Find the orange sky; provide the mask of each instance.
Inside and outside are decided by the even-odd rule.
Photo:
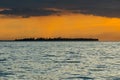
[[[7,17],[0,17],[0,39],[13,39],[17,38],[32,37],[85,37],[94,38],[98,38],[102,41],[119,41],[120,39],[119,34],[120,36],[120,19],[118,18],[111,18],[95,16],[90,15],[76,14],[69,14],[71,15],[54,16],[56,15],[49,16],[35,17],[25,18],[13,17],[15,18]]]

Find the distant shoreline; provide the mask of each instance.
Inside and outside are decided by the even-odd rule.
[[[0,41],[1,42],[102,42],[100,41]]]
[[[66,41],[99,41],[99,39],[89,38],[63,38],[57,37],[59,38],[36,38],[38,39],[32,38],[28,38],[18,39],[12,40],[15,41],[38,41],[36,42],[40,41],[44,42],[42,41],[48,41],[52,42],[57,41],[57,42]]]
[[[21,39],[9,40],[0,40],[0,42],[29,42],[27,41],[32,42],[63,42],[63,41],[67,42],[72,41],[76,41],[76,42],[80,41],[85,42],[83,41],[87,42],[90,41],[91,42],[95,41],[99,41],[99,39],[91,38],[63,38],[57,37],[59,38],[36,38],[38,39],[32,38],[25,38]]]

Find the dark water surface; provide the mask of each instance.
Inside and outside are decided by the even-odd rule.
[[[120,80],[120,43],[118,42],[0,42],[0,80]]]

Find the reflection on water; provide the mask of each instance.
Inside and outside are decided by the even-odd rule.
[[[0,80],[120,80],[120,43],[118,42],[0,42]]]

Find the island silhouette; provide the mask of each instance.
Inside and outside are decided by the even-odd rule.
[[[59,37],[57,38],[28,38],[18,39],[13,40],[15,41],[99,41],[99,39],[91,38],[63,38]]]

